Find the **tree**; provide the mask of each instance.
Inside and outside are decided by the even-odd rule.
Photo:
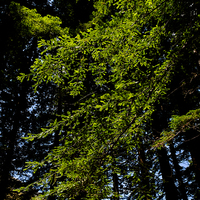
[[[91,28],[72,37],[66,32],[60,37],[47,41],[41,40],[38,47],[44,47],[43,56],[35,60],[29,75],[21,74],[20,81],[29,76],[35,83],[35,90],[44,82],[52,82],[58,86],[61,92],[75,100],[73,110],[69,110],[59,116],[60,120],[56,120],[37,134],[29,134],[28,140],[35,140],[46,137],[51,134],[55,134],[60,129],[60,141],[64,141],[60,145],[56,145],[42,162],[35,161],[27,163],[27,168],[31,168],[36,172],[42,167],[49,164],[54,166],[37,181],[29,186],[42,185],[44,193],[39,196],[45,198],[53,195],[60,199],[102,199],[108,197],[118,198],[119,191],[117,177],[124,176],[129,178],[134,185],[130,190],[130,198],[149,199],[158,196],[151,192],[155,187],[153,183],[148,185],[144,173],[149,174],[150,170],[146,170],[146,165],[149,160],[147,151],[144,144],[153,143],[155,138],[160,137],[162,132],[168,136],[163,138],[164,143],[174,136],[175,131],[164,132],[169,128],[168,123],[174,112],[179,112],[175,98],[167,100],[167,96],[174,92],[172,83],[176,82],[175,89],[179,86],[176,74],[183,70],[182,76],[186,78],[192,74],[185,65],[180,67],[181,60],[187,53],[192,57],[194,51],[199,52],[198,48],[195,44],[199,39],[198,33],[199,29],[199,17],[196,13],[185,26],[182,22],[192,14],[200,3],[189,1],[180,2],[175,0],[165,1],[113,1],[109,1],[96,1],[94,5],[96,9],[93,20],[88,25],[92,24]],[[180,195],[174,181],[170,161],[165,148],[157,149],[157,155],[163,179],[164,191],[167,199],[178,199]],[[127,153],[126,155],[131,157],[141,173],[136,174],[136,168],[125,172],[125,176],[117,164],[121,157],[126,157],[119,150],[122,146]],[[89,91],[86,83],[90,74],[94,86]],[[139,192],[140,178],[142,179],[143,191],[142,196]],[[150,127],[151,123],[153,128],[145,132],[144,126]],[[148,142],[142,141],[148,132]],[[173,189],[175,196],[171,195],[169,189]],[[114,193],[110,186],[114,181]],[[163,111],[163,106],[171,109]],[[52,181],[55,182],[54,187],[50,187]],[[139,157],[133,156],[136,151]],[[198,181],[198,170],[195,175]],[[129,163],[125,160],[127,168]],[[191,157],[196,158],[195,153]],[[191,153],[195,149],[190,149]]]
[[[33,95],[32,83],[26,81],[22,83],[16,79],[20,72],[29,73],[29,68],[35,58],[39,56],[39,51],[37,47],[37,40],[42,37],[47,39],[51,38],[50,34],[59,34],[62,29],[59,26],[61,22],[54,17],[49,17],[43,18],[34,10],[30,10],[16,3],[9,1],[1,1],[1,5],[2,11],[0,16],[1,35],[1,45],[0,50],[1,54],[0,58],[1,62],[1,66],[0,97],[1,95],[0,110],[1,121],[0,130],[0,141],[1,145],[0,149],[1,153],[0,168],[0,187],[1,199],[6,199],[13,194],[10,189],[17,184],[13,184],[13,176],[19,176],[21,181],[27,182],[29,178],[23,171],[24,163],[31,159],[35,159],[37,154],[41,155],[37,159],[40,160],[45,151],[44,152],[45,146],[41,147],[38,142],[30,144],[20,138],[27,132],[35,132],[38,127],[45,126],[47,122],[44,117],[44,113],[39,117],[41,122],[37,121],[34,110],[30,112],[37,98],[37,94]],[[44,106],[46,111],[46,104],[43,98],[43,105],[40,103],[40,111],[44,110]],[[41,27],[34,27],[30,25],[34,22]],[[34,145],[39,145],[40,149],[33,149]],[[50,89],[45,91],[50,92]],[[36,112],[38,115],[38,110]]]
[[[1,29],[4,30],[1,34],[1,94],[1,125],[0,129],[1,143],[1,170],[0,174],[1,186],[1,198],[5,198],[6,193],[10,192],[10,186],[12,183],[10,175],[14,176],[18,175],[23,182],[30,183],[44,172],[45,168],[30,177],[23,171],[24,163],[34,159],[41,161],[52,147],[51,141],[57,137],[51,136],[39,141],[25,142],[21,137],[28,132],[37,132],[39,127],[45,127],[50,120],[54,119],[57,111],[57,103],[59,94],[57,94],[59,89],[53,83],[40,85],[36,94],[33,93],[32,86],[32,82],[28,82],[20,83],[16,78],[20,72],[28,73],[30,65],[33,63],[34,59],[40,55],[40,51],[37,47],[38,38],[49,39],[58,36],[65,30],[61,28],[61,22],[59,18],[51,16],[49,14],[61,16],[64,19],[69,19],[68,13],[74,12],[75,8],[80,10],[80,6],[75,3],[70,7],[65,15],[61,14],[60,10],[63,5],[54,6],[46,1],[39,1],[20,1],[21,4],[10,1],[1,1],[0,5],[2,9],[0,20]],[[84,14],[85,19],[76,11],[74,16],[77,20],[77,15],[81,17],[81,22],[84,23],[90,13]],[[78,26],[77,21],[75,26],[72,22],[69,28],[72,33]],[[92,12],[92,7],[88,6],[86,10]],[[13,124],[16,130],[11,131]],[[89,2],[85,1],[89,5],[93,5]]]

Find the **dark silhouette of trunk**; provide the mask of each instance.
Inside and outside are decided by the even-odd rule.
[[[157,150],[157,155],[159,159],[160,168],[162,175],[164,190],[164,191],[166,194],[166,200],[177,200],[178,198],[178,192],[176,187],[174,183],[174,180],[171,167],[169,161],[169,159],[167,155],[167,150],[164,148],[162,148]],[[157,110],[152,116],[153,119],[152,124],[152,128],[154,137],[159,138],[162,131],[168,127],[168,115],[167,106],[165,109],[164,105],[161,106],[157,105]]]
[[[145,200],[149,200],[149,198],[147,194],[148,194],[150,190],[149,186],[148,169],[148,165],[146,161],[145,155],[144,148],[141,138],[140,137],[140,142],[138,150],[139,159],[139,163],[141,175],[141,187],[142,189],[140,190],[143,195],[145,196]]]
[[[73,199],[76,200],[83,200],[86,196],[87,192],[86,194],[86,191],[81,191],[79,195]]]
[[[167,152],[165,148],[161,148],[160,150],[157,150],[157,154],[159,158],[160,167],[162,175],[163,180],[164,190],[166,194],[166,200],[176,200],[178,199],[177,190],[175,186],[174,181],[172,174],[172,170],[170,165],[168,155],[167,157]]]
[[[195,174],[195,178],[196,182],[200,188],[200,158],[199,154],[200,150],[199,146],[200,142],[200,134],[199,132],[194,130],[191,130],[186,132],[186,136],[185,143],[189,151],[190,151],[193,163],[193,169]],[[198,191],[197,190],[195,197],[195,199],[200,199],[200,192]]]
[[[199,154],[200,150],[199,146],[200,142],[200,136],[196,137],[198,138],[194,138],[192,142],[188,146],[191,153],[191,156],[193,161],[194,169],[196,176],[196,180],[200,187],[200,158]],[[194,137],[200,134],[198,132],[197,134],[193,134],[195,135]],[[188,132],[187,134],[189,134]]]
[[[199,148],[196,153],[195,150],[193,150],[191,151],[191,155],[193,163],[195,175],[195,178],[198,185],[200,188],[200,164],[199,155],[198,151],[199,153]],[[195,198],[197,200],[199,200],[200,198],[200,191],[198,191],[200,190],[196,191]]]
[[[118,195],[119,195],[119,186],[118,177],[117,173],[112,173],[113,181],[113,192]],[[119,197],[114,197],[114,200],[119,200]]]
[[[179,188],[181,195],[180,193],[180,198],[184,200],[187,200],[188,199],[187,196],[184,184],[182,178],[182,176],[179,164],[178,165],[178,161],[176,157],[176,154],[173,143],[171,144],[170,145],[171,155],[173,160],[173,164],[176,172],[176,176],[178,180],[179,184]]]

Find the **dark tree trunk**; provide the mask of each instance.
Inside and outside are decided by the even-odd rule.
[[[164,190],[164,191],[166,194],[166,200],[177,200],[178,198],[178,192],[176,187],[174,181],[172,170],[167,154],[167,150],[164,148],[162,148],[157,150],[157,155],[159,159],[160,168],[162,175]],[[153,133],[154,137],[159,138],[162,131],[166,129],[168,126],[168,121],[169,117],[168,114],[167,105],[165,108],[164,104],[162,105],[157,105],[157,111],[152,115],[153,119],[152,124]]]
[[[183,184],[182,176],[179,164],[178,165],[178,161],[176,157],[176,154],[173,143],[171,144],[170,145],[171,155],[173,160],[173,164],[176,172],[176,176],[178,180],[179,184],[179,188],[181,195],[180,193],[180,198],[184,200],[187,200],[188,199],[187,196],[184,183]]]
[[[193,163],[193,171],[194,169],[196,184],[197,182],[199,189],[200,187],[200,154],[199,156],[200,148],[200,134],[199,132],[194,130],[191,130],[186,132],[186,138],[185,143],[189,151],[190,151]],[[200,199],[200,191],[197,191],[196,194],[195,199]]]
[[[160,167],[162,175],[163,180],[164,190],[166,194],[166,200],[176,200],[178,199],[177,190],[175,186],[174,181],[172,174],[172,170],[170,165],[168,155],[167,157],[167,152],[165,148],[161,148],[160,150],[157,150],[157,154],[159,158]]]
[[[113,192],[118,195],[119,195],[119,186],[118,177],[117,173],[114,173],[112,174],[113,178]],[[119,197],[114,197],[114,200],[119,200]]]
[[[138,150],[139,159],[139,163],[141,175],[142,188],[141,192],[142,192],[144,196],[145,194],[145,200],[149,200],[149,198],[147,194],[151,193],[150,192],[149,184],[148,171],[148,164],[147,164],[144,150],[141,138],[140,140],[140,144]]]

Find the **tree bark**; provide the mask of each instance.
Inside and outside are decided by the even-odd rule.
[[[173,160],[173,164],[176,172],[176,176],[178,180],[179,184],[180,194],[181,192],[180,197],[181,199],[186,200],[188,199],[187,196],[184,183],[183,184],[182,176],[179,164],[178,165],[178,161],[176,157],[176,154],[173,143],[171,144],[170,145],[171,155]]]
[[[139,154],[138,160],[139,158],[139,163],[141,175],[142,187],[142,191],[141,191],[145,196],[145,200],[149,200],[148,194],[150,193],[149,181],[148,174],[148,166],[147,164],[144,150],[141,138],[140,137],[140,142],[138,150],[138,156]]]
[[[186,141],[185,139],[186,145],[191,154],[192,159],[193,163],[193,168],[194,170],[196,183],[197,183],[200,188],[200,158],[199,154],[200,150],[200,134],[199,132],[194,130],[191,130],[186,132]],[[196,199],[200,199],[200,191],[197,191],[195,198]]]
[[[172,169],[170,165],[168,156],[167,155],[167,150],[164,148],[162,148],[157,150],[157,155],[159,159],[160,168],[162,175],[164,190],[164,191],[166,194],[166,200],[177,200],[178,198],[178,192],[176,187],[174,183],[174,177],[173,179]],[[168,116],[166,108],[162,108],[165,106],[159,106],[158,104],[157,111],[152,115],[153,119],[152,124],[153,134],[155,138],[160,137],[160,133],[165,129],[168,127]]]
[[[113,192],[118,195],[119,195],[119,186],[118,177],[117,173],[114,173],[112,174],[113,178]],[[114,200],[119,200],[119,197],[114,197]]]
[[[157,150],[157,154],[159,158],[160,167],[162,175],[163,180],[164,190],[166,194],[166,200],[176,200],[178,199],[177,190],[175,186],[174,181],[172,174],[172,170],[169,163],[169,158],[168,158],[166,149],[162,148],[159,150]]]

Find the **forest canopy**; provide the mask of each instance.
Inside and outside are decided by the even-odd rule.
[[[199,10],[200,2],[196,1],[158,0],[139,0],[135,1],[119,0],[98,0],[92,1],[94,8],[89,20],[73,31],[68,27],[61,27],[61,20],[57,17],[47,16],[43,17],[36,12],[27,8],[21,8],[22,23],[32,36],[38,35],[38,47],[40,52],[32,64],[28,73],[21,72],[18,81],[30,81],[36,94],[41,92],[42,85],[45,91],[53,88],[51,105],[52,109],[50,117],[37,133],[29,133],[23,138],[28,142],[38,142],[53,143],[41,160],[36,158],[26,162],[25,170],[39,176],[21,191],[35,188],[41,191],[35,198],[48,199],[123,199],[163,199],[172,200],[193,198],[197,200],[200,196],[200,159],[198,155],[199,145],[199,79],[200,51],[199,47],[200,37],[200,15]],[[183,161],[188,163],[184,166],[180,166]],[[48,38],[40,38],[47,34]]]

